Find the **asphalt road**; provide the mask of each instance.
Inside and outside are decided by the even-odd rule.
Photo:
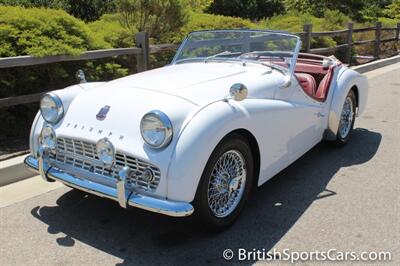
[[[392,260],[381,264],[400,265],[400,209],[400,63],[368,73],[370,84],[370,96],[366,113],[355,122],[357,128],[351,141],[346,147],[340,149],[321,143],[262,187],[255,191],[240,218],[232,228],[220,234],[207,234],[194,225],[191,218],[170,218],[135,209],[127,211],[120,208],[117,203],[73,191],[65,187],[61,187],[0,209],[0,265],[55,265],[174,264],[210,264],[226,262],[222,257],[223,250],[229,248],[236,252],[238,248],[281,251],[288,249],[295,252],[336,250],[341,251],[391,251]],[[246,261],[245,264],[251,264],[258,261]],[[237,262],[236,256],[231,262]]]

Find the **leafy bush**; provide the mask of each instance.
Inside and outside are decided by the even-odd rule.
[[[116,10],[117,0],[0,0],[0,5],[17,6],[28,8],[36,7],[38,8],[42,7],[56,9],[62,9],[75,17],[83,20],[84,21],[93,21],[99,19],[103,14],[113,12]]]
[[[227,29],[250,28],[258,28],[258,25],[249,21],[245,19],[226,16],[216,15],[201,13],[197,13],[191,12],[189,18],[188,22],[172,40],[174,42],[180,42],[186,35],[192,31],[204,30],[209,29],[209,30],[214,29]]]
[[[61,9],[65,8],[64,1],[65,0],[0,0],[0,5],[15,6],[19,6],[27,8],[38,7],[44,7],[48,8]]]
[[[71,55],[77,55],[87,50],[112,47],[111,43],[92,32],[86,24],[61,10],[30,8],[26,9],[19,7],[0,6],[0,57],[27,55],[43,56],[64,54]],[[127,59],[120,57],[116,59],[105,59],[89,61],[80,61],[25,67],[17,67],[5,69],[0,69],[0,98],[29,94],[62,88],[76,83],[75,74],[78,69],[83,69],[86,73],[89,81],[108,80],[123,76],[128,73],[126,66],[131,65]],[[0,120],[4,124],[0,129],[0,138],[25,136],[29,130],[29,126],[37,109],[37,104],[23,105],[0,109]]]
[[[187,3],[191,9],[192,10],[196,12],[201,12],[205,10],[210,7],[210,6],[213,2],[213,0],[186,0]]]
[[[119,12],[121,25],[126,28],[131,30],[133,32],[136,30],[140,32],[145,31],[149,33],[149,36],[159,42],[167,40],[173,36],[186,23],[188,14],[187,3],[182,0],[119,0],[118,10]]]
[[[89,29],[91,30],[93,35],[96,39],[100,39],[111,45],[112,47],[117,48],[131,47],[135,45],[135,38],[134,36],[137,31],[136,28],[132,30],[122,27],[120,22],[120,18],[118,14],[107,14],[102,16],[99,20],[88,24]]]
[[[365,14],[370,15],[376,12],[381,12],[379,11],[392,0],[345,0],[347,1],[339,0],[317,0],[319,1],[311,0],[284,0],[285,4],[287,10],[294,10],[303,13],[309,13],[315,16],[319,17],[323,17],[327,10],[335,10],[339,11],[357,21],[363,22],[366,19],[362,16]]]
[[[39,9],[38,8],[26,9],[19,7],[12,7],[0,6],[0,39],[2,40],[0,44],[0,56],[7,57],[7,56],[28,55],[42,56],[63,54],[72,55],[77,55],[86,50],[104,47],[110,47],[107,43],[101,40],[93,38],[87,26],[82,22],[61,10]]]
[[[266,28],[274,30],[283,30],[291,32],[303,32],[303,25],[308,24],[313,24],[313,31],[318,31],[335,30],[343,28],[342,24],[344,20],[340,16],[336,16],[332,13],[326,13],[329,15],[325,18],[318,18],[309,14],[303,14],[295,12],[291,12],[285,15],[275,16],[268,20],[262,21]],[[331,47],[336,45],[337,43],[333,38],[329,37],[322,37],[320,38],[313,38],[311,42],[311,47]],[[329,24],[326,22],[330,20]],[[336,20],[333,18],[337,18]]]
[[[400,0],[394,0],[389,6],[388,4],[386,11],[385,9],[385,14],[391,18],[399,20],[400,18]]]

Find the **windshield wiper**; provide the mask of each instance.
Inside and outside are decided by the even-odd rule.
[[[249,59],[244,59],[243,62],[246,63],[246,62],[258,64],[269,68],[272,69],[274,69],[280,72],[284,75],[287,75],[288,71],[281,67],[277,66],[273,64],[268,64],[257,60]]]
[[[206,58],[205,58],[204,62],[207,63],[208,61],[221,56],[231,56],[241,54],[238,52],[232,52],[228,51],[224,51],[219,53],[218,53],[214,55],[210,56]]]
[[[258,64],[277,70],[286,75],[286,71],[283,68],[272,63],[267,64],[267,63],[258,60],[260,56],[267,55],[274,56],[284,60],[285,62],[285,58],[281,52],[265,51],[254,51],[252,52],[244,53],[239,56],[238,58],[239,58],[244,62],[249,62]]]
[[[251,51],[253,52],[249,52],[241,54],[239,57],[240,58],[252,56],[253,57],[267,56],[276,57],[283,59],[285,59],[285,57],[289,57],[294,55],[290,52],[274,51]]]

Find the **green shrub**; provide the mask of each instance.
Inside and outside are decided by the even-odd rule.
[[[32,8],[27,9],[19,7],[14,7],[0,6],[0,56],[5,57],[10,56],[31,55],[40,56],[66,54],[67,55],[77,55],[87,50],[110,47],[107,43],[100,39],[95,39],[86,25],[81,21],[67,14],[65,11],[59,10]]]
[[[364,20],[363,16],[365,15],[370,16],[374,14],[379,13],[388,1],[386,0],[345,0],[284,0],[285,6],[287,10],[291,11],[295,11],[303,13],[309,13],[315,16],[319,17],[323,17],[327,10],[337,10],[350,17],[354,20],[362,22]]]
[[[100,18],[103,14],[113,12],[116,10],[117,0],[0,0],[0,5],[17,6],[28,8],[32,8],[35,7],[40,8],[42,7],[56,9],[62,9],[71,15],[84,21],[94,21]]]
[[[106,42],[112,46],[112,47],[117,48],[131,47],[135,45],[135,36],[134,36],[137,31],[136,29],[132,30],[129,30],[121,26],[118,14],[107,14],[102,16],[99,20],[88,24],[89,29],[91,30],[93,35],[96,39],[100,39]]]
[[[303,25],[308,24],[312,24],[313,28],[311,29],[315,32],[328,31],[344,29],[347,27],[347,23],[351,21],[351,19],[339,11],[333,10],[326,10],[324,16],[320,18],[306,13],[307,14],[292,11],[284,15],[276,16],[270,19],[261,22],[266,28],[276,30],[283,30],[291,32],[303,32]],[[311,48],[333,47],[339,44],[344,44],[346,36],[342,35],[343,36],[327,37],[315,37],[311,39]],[[335,56],[341,59],[344,57],[346,51],[340,50],[335,52]]]
[[[191,9],[192,10],[196,12],[201,12],[205,10],[210,7],[210,6],[213,2],[213,0],[185,0],[187,4],[188,4]]]
[[[42,7],[58,9],[62,9],[66,8],[65,1],[63,0],[0,0],[0,5],[14,6],[18,6],[27,8],[31,8],[35,7],[39,8]]]
[[[393,2],[389,5],[385,11],[385,14],[391,18],[399,20],[400,18],[400,0],[393,0]]]
[[[313,24],[313,31],[322,31],[327,30],[326,26],[325,19],[315,17],[309,14],[302,14],[294,12],[289,13],[284,15],[276,16],[268,20],[263,21],[264,27],[268,29],[275,30],[282,30],[294,33],[303,31],[303,25],[308,24]],[[311,42],[311,47],[331,47],[337,44],[331,37],[323,37],[321,38],[313,38]],[[340,27],[339,25],[334,26],[336,29]],[[331,30],[332,28],[328,29]]]
[[[70,55],[77,55],[87,50],[112,47],[112,42],[92,32],[86,24],[61,10],[0,6],[0,57],[28,55],[42,56],[63,54]],[[5,69],[0,69],[0,98],[36,93],[63,88],[76,83],[75,74],[78,69],[82,69],[86,72],[88,81],[109,80],[128,74],[127,66],[133,65],[127,57],[120,57],[89,61],[79,61],[24,67],[16,67]],[[0,139],[26,136],[31,122],[37,110],[37,104],[23,105],[0,109],[0,120],[3,124],[0,128]]]
[[[181,31],[171,40],[174,42],[180,42],[186,35],[192,31],[204,30],[219,29],[227,29],[250,28],[258,28],[257,24],[253,23],[246,19],[225,16],[191,12],[189,18],[188,22],[185,26],[181,28]]]
[[[132,32],[139,31],[139,32],[146,31],[152,39],[158,42],[165,42],[171,39],[180,28],[186,24],[188,16],[188,3],[182,0],[119,0],[118,5],[118,9],[121,25]]]

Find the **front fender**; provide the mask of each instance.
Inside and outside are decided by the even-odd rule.
[[[345,69],[339,76],[332,99],[329,112],[328,131],[327,129],[326,140],[335,140],[336,136],[339,126],[340,118],[344,102],[350,90],[354,87],[358,88],[357,89],[358,100],[357,105],[358,106],[357,115],[361,115],[365,109],[368,95],[368,82],[366,77],[353,70],[349,69]]]
[[[52,93],[56,94],[62,101],[64,109],[64,114],[67,113],[69,107],[74,98],[83,90],[87,90],[92,89],[105,83],[103,82],[91,82],[89,83],[84,83],[70,86],[66,88],[58,90],[52,91]],[[39,137],[41,130],[46,123],[41,115],[40,110],[39,110],[35,117],[31,128],[30,135],[29,143],[31,155],[36,158],[39,145]],[[62,118],[58,124],[62,123]]]
[[[194,116],[184,129],[179,138],[174,152],[172,156],[168,172],[168,199],[189,202],[193,201],[202,173],[209,158],[214,149],[221,140],[229,133],[238,128],[239,125],[246,126],[249,120],[249,117],[246,111],[239,103],[232,101],[226,102],[220,101],[207,106]]]

